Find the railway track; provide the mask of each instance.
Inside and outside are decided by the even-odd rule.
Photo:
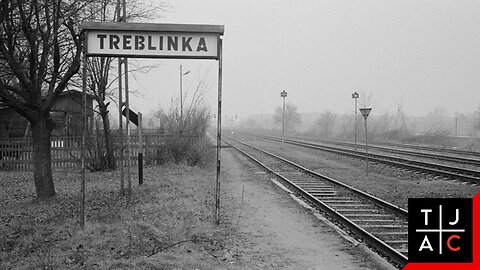
[[[381,154],[369,153],[368,158],[370,162],[381,163],[390,165],[414,171],[418,171],[437,176],[469,182],[473,184],[480,184],[480,171],[430,162],[414,160],[407,158],[403,158]],[[330,146],[311,142],[289,139],[284,139],[284,143],[318,150],[327,151],[333,153],[345,155],[350,157],[363,158],[366,156],[365,152],[334,146]],[[269,136],[259,136],[255,135],[255,137],[281,142],[281,138]]]
[[[328,215],[365,242],[371,248],[386,256],[393,264],[402,267],[408,262],[408,211],[341,182],[304,167],[286,159],[231,137],[224,137],[224,142],[244,155],[273,175],[284,185],[315,207]]]
[[[431,146],[427,146],[408,144],[388,143],[384,143],[381,145],[404,148],[408,148],[416,150],[422,150],[426,151],[439,152],[453,154],[465,156],[473,156],[480,157],[480,152],[478,151],[471,151],[455,149],[447,148],[435,147]]]
[[[463,164],[467,164],[479,166],[480,164],[480,152],[448,149],[426,147],[424,146],[419,146],[413,150],[401,149],[384,146],[374,145],[369,145],[369,150],[376,150],[395,154],[426,158],[445,161],[458,163]],[[356,144],[349,142],[338,141],[308,138],[295,137],[296,140],[300,140],[310,142],[318,142],[331,145],[338,145],[347,147],[352,148],[359,148],[364,149],[366,145],[362,144]],[[462,156],[454,156],[442,154],[438,153],[449,153]],[[428,151],[430,152],[418,152],[418,150]],[[415,147],[412,145],[407,146],[410,148]],[[400,147],[399,145],[395,145],[395,147]]]

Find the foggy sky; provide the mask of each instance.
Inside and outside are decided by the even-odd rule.
[[[357,0],[295,0],[171,0],[171,11],[154,21],[161,23],[182,23],[221,24],[225,25],[223,64],[223,114],[229,116],[237,115],[245,117],[250,114],[273,113],[274,108],[281,105],[280,92],[285,89],[288,93],[287,101],[297,105],[299,112],[320,112],[353,113],[354,107],[351,95],[355,90],[360,93],[359,105],[373,106],[372,114],[394,113],[400,105],[407,115],[424,115],[438,107],[443,107],[450,113],[470,113],[480,108],[480,1],[446,0]],[[206,101],[216,112],[217,86],[217,62],[213,60],[142,60],[142,63],[158,65],[156,69],[146,74],[138,74],[130,87],[139,93],[132,98],[132,105],[135,109],[147,112],[159,106],[167,107],[173,98],[178,98],[179,88],[179,65],[192,72],[184,77],[184,91],[192,91],[195,84],[206,74],[211,85]]]

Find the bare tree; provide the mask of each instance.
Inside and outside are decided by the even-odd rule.
[[[374,133],[378,135],[381,135],[388,136],[389,133],[393,131],[393,117],[387,112],[383,112],[385,113],[381,114],[376,117],[371,120],[373,120],[371,126],[372,126],[371,130],[373,134]]]
[[[171,159],[177,164],[183,160],[187,161],[187,164],[196,164],[199,160],[199,154],[198,145],[203,140],[210,122],[211,116],[210,110],[205,104],[204,99],[206,94],[212,86],[207,79],[207,72],[194,87],[193,93],[187,90],[184,97],[186,106],[183,115],[183,119],[180,110],[180,104],[172,99],[171,105],[168,110],[159,110],[155,115],[161,119],[163,129],[166,134],[170,135],[166,142],[156,150],[163,153],[159,160]]]
[[[478,108],[474,113],[474,121],[473,125],[474,131],[478,133],[479,131],[480,133],[480,108]]]
[[[108,90],[113,82],[109,77],[112,66],[112,60],[115,58],[105,57],[95,57],[87,59],[88,79],[88,88],[89,92],[95,100],[98,105],[98,113],[102,119],[103,127],[103,136],[106,153],[106,163],[107,169],[115,169],[116,166],[111,135],[108,106],[110,105],[108,98],[112,93],[108,91]],[[89,6],[89,8],[86,12],[91,20],[102,21],[115,21],[117,12],[118,5],[117,0],[101,0]]]
[[[116,166],[112,140],[109,116],[109,109],[110,101],[116,101],[114,92],[115,88],[112,88],[113,83],[119,78],[115,75],[111,76],[110,72],[116,68],[112,57],[93,57],[88,59],[88,90],[98,104],[98,113],[102,119],[103,127],[103,136],[107,160],[106,161],[107,169],[114,170]],[[122,21],[129,20],[127,21],[146,20],[154,17],[158,12],[167,10],[164,3],[147,3],[136,0],[127,1],[128,5],[126,14],[127,18],[121,18]],[[119,0],[100,0],[91,4],[85,12],[87,17],[91,20],[106,22],[111,21],[113,22],[118,21],[117,12],[120,4]],[[138,68],[135,67],[128,72],[131,73],[139,71],[144,72],[150,70],[150,65]]]
[[[300,115],[297,111],[297,106],[293,104],[289,103],[286,103],[285,108],[285,131],[292,131],[297,126],[301,123]],[[273,119],[274,123],[280,123],[280,125],[283,121],[283,108],[284,107],[280,106],[275,109],[275,114],[274,112]]]
[[[426,132],[427,135],[435,135],[437,136],[442,135],[442,136],[446,135],[450,132],[448,126],[447,122],[448,114],[446,107],[438,106],[433,109],[433,111],[429,112],[426,116],[426,123],[428,126],[428,128]]]
[[[169,110],[160,110],[156,113],[156,117],[160,118],[163,123],[167,133],[174,135],[182,135],[202,134],[205,132],[204,128],[208,127],[208,121],[211,117],[209,109],[204,106],[205,102],[205,97],[208,91],[212,88],[212,84],[208,79],[208,70],[202,76],[194,87],[193,92],[189,90],[185,91],[183,99],[187,105],[184,109],[183,119],[181,119],[180,107],[178,103],[172,100]]]
[[[32,131],[33,143],[34,177],[37,197],[43,198],[55,195],[55,191],[51,168],[51,134],[53,127],[50,111],[55,100],[63,92],[72,76],[79,71],[83,40],[77,28],[79,11],[87,5],[89,1],[34,0],[30,1],[0,1],[0,55],[4,60],[4,67],[0,79],[0,97],[1,101],[27,119],[30,123]],[[12,83],[6,78],[13,78],[19,83]]]
[[[397,111],[401,118],[402,124],[404,131],[404,141],[406,141],[408,137],[407,121],[406,118],[407,118],[403,109],[402,104],[397,103]]]
[[[320,129],[318,133],[323,136],[327,137],[331,136],[333,130],[335,125],[336,119],[336,115],[329,111],[324,111],[316,121],[315,124],[316,127]]]

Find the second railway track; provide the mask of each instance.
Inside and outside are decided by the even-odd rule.
[[[426,173],[438,176],[469,182],[476,185],[480,184],[480,171],[452,166],[431,162],[420,161],[409,158],[403,158],[381,154],[369,153],[368,156],[370,162],[381,163],[416,171],[420,171]],[[293,145],[340,154],[352,157],[361,158],[365,158],[365,153],[355,150],[343,148],[336,146],[330,146],[311,142],[289,139],[284,139],[284,143],[287,143]],[[255,137],[263,138],[263,139],[281,142],[281,138],[269,136],[260,136],[256,135]]]
[[[312,205],[340,223],[375,250],[382,254],[398,266],[404,266],[407,262],[408,248],[407,244],[408,218],[408,211],[369,194],[311,170],[293,162],[228,136],[224,141],[238,151],[278,178],[280,182]]]

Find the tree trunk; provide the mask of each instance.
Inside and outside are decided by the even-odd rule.
[[[105,108],[105,112],[102,112],[102,109],[100,109],[100,114],[102,118],[103,125],[104,131],[104,136],[105,144],[107,155],[107,164],[108,168],[112,170],[116,168],[115,159],[112,144],[111,136],[111,132],[109,122],[108,113]]]
[[[34,178],[37,197],[41,199],[51,197],[55,195],[55,191],[52,174],[51,161],[51,140],[52,124],[49,116],[40,116],[31,123],[33,143]]]

